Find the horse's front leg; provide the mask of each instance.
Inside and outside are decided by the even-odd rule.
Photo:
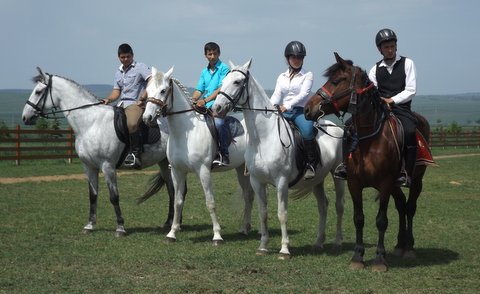
[[[109,191],[110,201],[114,208],[115,214],[116,214],[117,224],[115,236],[120,237],[126,236],[126,231],[124,225],[124,220],[121,212],[119,195],[117,183],[117,177],[116,170],[113,166],[111,167],[106,167],[102,169]]]
[[[265,255],[269,252],[267,247],[269,239],[268,224],[267,197],[266,188],[266,184],[260,182],[255,176],[251,174],[250,177],[250,182],[253,189],[257,197],[256,200],[257,200],[259,219],[259,230],[261,237],[259,246],[256,251],[256,255]]]
[[[239,231],[242,234],[247,235],[251,230],[251,216],[254,197],[254,192],[251,186],[249,176],[245,176],[244,173],[245,169],[244,165],[236,169],[237,174],[237,178],[242,190],[242,194],[244,201],[243,221],[241,227]]]
[[[376,218],[376,224],[378,232],[378,239],[376,251],[376,256],[373,262],[373,271],[378,272],[383,272],[387,271],[386,252],[384,242],[385,233],[387,229],[388,225],[388,218],[387,213],[390,196],[390,191],[380,191],[379,198],[380,202],[378,212]]]
[[[96,224],[96,217],[98,193],[98,175],[99,171],[95,169],[91,168],[84,164],[84,170],[87,177],[88,182],[89,198],[89,214],[88,223],[84,226],[83,231],[86,234],[93,232],[94,228]]]
[[[280,224],[282,236],[281,244],[281,248],[280,252],[279,259],[290,259],[290,254],[288,246],[289,246],[289,240],[287,227],[288,219],[288,180],[285,179],[285,181],[277,186],[277,213]]]
[[[216,213],[216,207],[212,185],[210,168],[205,165],[200,167],[200,170],[198,171],[198,175],[204,191],[205,197],[205,201],[207,209],[210,215],[213,227],[213,245],[218,245],[222,244],[224,240],[221,236],[221,227],[218,220]]]
[[[356,243],[354,249],[354,253],[351,260],[350,267],[353,269],[363,269],[365,266],[363,259],[365,251],[365,247],[363,241],[364,216],[363,209],[362,188],[358,188],[349,182],[348,184],[353,204],[354,213],[353,214],[353,219],[355,227],[356,235]]]
[[[186,179],[187,173],[177,170],[173,165],[171,171],[172,180],[175,192],[174,214],[173,221],[170,231],[167,235],[167,240],[172,241],[172,242],[176,241],[176,232],[180,230],[180,221],[182,217],[182,214],[184,202],[184,196],[186,193]]]

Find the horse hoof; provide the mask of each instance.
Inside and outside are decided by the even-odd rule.
[[[416,259],[417,256],[415,251],[413,250],[408,250],[403,253],[403,258],[408,259]]]
[[[219,246],[224,244],[224,240],[220,239],[221,240],[213,240],[213,246]]]
[[[351,261],[350,265],[350,269],[357,270],[361,270],[365,268],[365,264],[362,262],[355,261]]]
[[[256,251],[256,255],[259,256],[266,256],[268,254],[268,250],[266,249],[257,249]]]
[[[279,253],[278,259],[281,260],[287,260],[291,259],[291,255],[286,253]]]
[[[403,253],[404,255],[403,249],[399,248],[395,248],[393,252],[392,253],[394,256],[399,257],[403,256]]]
[[[89,229],[83,229],[82,233],[85,235],[88,235],[93,233],[93,230]]]
[[[116,231],[115,233],[115,237],[119,238],[124,237],[128,234],[124,231]]]
[[[372,272],[387,272],[388,268],[387,269],[387,265],[383,264],[374,264],[372,267]]]
[[[315,243],[312,247],[312,251],[316,253],[319,253],[323,252],[324,249],[322,245],[315,245]]]
[[[176,242],[176,238],[166,237],[166,241],[169,243],[175,243]]]

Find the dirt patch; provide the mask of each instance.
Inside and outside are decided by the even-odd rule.
[[[72,174],[68,175],[64,175],[42,176],[27,177],[17,178],[0,178],[0,184],[13,184],[29,182],[49,182],[53,181],[74,180],[81,180],[86,181],[87,178],[85,174]],[[122,171],[117,174],[118,176],[129,175],[136,173],[151,174],[157,173],[157,171]],[[100,174],[100,177],[103,177],[103,174]]]
[[[86,176],[83,174],[72,174],[70,175],[65,175],[43,176],[28,177],[16,178],[0,178],[0,184],[13,184],[29,182],[49,182],[53,181],[74,180],[86,180]],[[456,158],[463,157],[480,156],[480,153],[470,153],[468,154],[455,154],[451,155],[435,156],[434,159]],[[130,175],[136,173],[153,174],[158,171],[118,171],[118,176],[126,175]]]

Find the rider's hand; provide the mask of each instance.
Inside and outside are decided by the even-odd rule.
[[[106,99],[101,100],[102,103],[106,105],[107,105],[111,102],[110,101],[108,98],[104,98]]]
[[[205,101],[204,99],[200,99],[196,101],[196,105],[200,107],[204,107],[205,105]]]

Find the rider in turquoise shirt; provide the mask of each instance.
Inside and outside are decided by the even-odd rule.
[[[227,65],[220,61],[220,49],[219,45],[213,42],[205,43],[204,52],[205,56],[208,61],[207,67],[202,70],[198,84],[192,96],[192,102],[201,107],[211,108],[220,90],[221,83],[230,70]],[[229,165],[228,136],[228,132],[224,123],[224,119],[222,118],[215,117],[215,125],[217,130],[219,147],[219,152],[213,162],[216,165]]]

